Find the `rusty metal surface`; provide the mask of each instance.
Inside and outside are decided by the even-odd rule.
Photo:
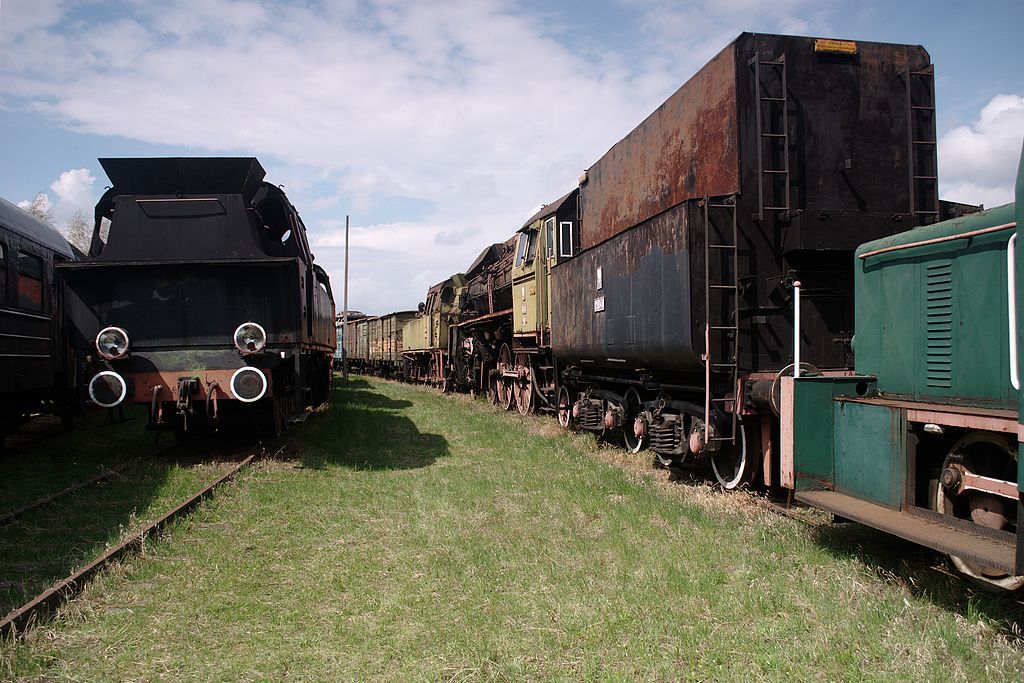
[[[689,227],[685,205],[663,213],[641,225],[552,268],[552,305],[557,314],[552,317],[552,348],[560,363],[569,364],[585,361],[609,367],[623,367],[622,361],[628,360],[631,367],[657,368],[668,371],[701,371],[700,351],[691,335],[690,254],[687,245]],[[597,275],[598,268],[601,272],[600,284]]]
[[[1015,572],[1015,544],[1004,542],[982,533],[973,533],[957,526],[944,524],[921,516],[893,510],[832,491],[802,491],[795,494],[796,499],[813,507],[826,510],[843,517],[948,554],[959,557],[982,566],[1010,573]]]
[[[24,605],[12,611],[0,621],[0,635],[18,634],[41,610],[53,608],[67,601],[83,590],[86,581],[110,563],[141,548],[147,539],[160,531],[177,518],[191,511],[220,485],[230,480],[240,471],[265,453],[262,449],[248,456],[224,474],[169,512],[130,535],[127,539],[105,551],[99,556]]]
[[[581,241],[583,249],[589,248],[690,198],[732,194],[740,190],[737,132],[736,45],[731,43],[679,89],[653,113],[588,169],[580,193],[582,205]]]
[[[592,285],[597,264],[613,272],[613,282],[604,287],[606,325],[618,325],[612,301],[626,301],[635,320],[627,324],[652,328],[655,339],[674,336],[678,318],[690,320],[688,349],[699,351],[706,320],[725,306],[721,292],[706,312],[704,282],[737,282],[742,299],[738,307],[738,365],[742,371],[775,372],[792,362],[792,281],[805,283],[801,331],[807,361],[820,368],[852,368],[853,294],[852,248],[865,240],[905,230],[914,220],[905,178],[909,172],[906,70],[928,68],[930,57],[921,46],[859,42],[856,55],[815,54],[813,38],[744,33],[588,170],[580,185],[582,253],[573,260],[592,259],[588,267],[561,263],[555,270],[554,307],[560,317],[569,302],[568,319],[557,322],[554,344],[561,362],[616,357],[620,368],[658,372],[680,370],[680,361],[673,356],[666,365],[650,365],[647,336],[639,335],[617,355],[600,346],[617,334],[593,318],[597,296]],[[717,229],[705,231],[698,204],[706,195],[713,205],[735,202],[738,256],[735,274],[718,259],[710,260],[706,274],[702,257],[705,245],[732,242]],[[782,160],[758,162],[759,152],[785,137],[789,211],[760,212],[760,182],[767,173],[778,173]],[[786,63],[785,107],[778,101],[773,125],[758,127],[758,111],[765,118],[771,106],[761,101],[751,61]],[[688,236],[662,234],[661,260],[649,239],[628,237],[675,212],[689,213]],[[684,281],[664,277],[671,261],[688,264]],[[597,344],[577,329],[582,328],[608,338]],[[732,350],[728,348],[711,352],[725,358]],[[587,291],[570,296],[565,293],[571,287]],[[673,243],[691,256],[665,248]]]
[[[200,380],[197,387],[197,392],[191,396],[194,402],[204,402],[210,393],[209,388],[215,381],[217,385],[215,393],[217,400],[236,400],[230,389],[230,381],[237,368],[223,369],[197,370],[193,372],[171,371],[162,371],[127,373],[122,374],[125,379],[134,383],[135,391],[132,401],[138,404],[150,404],[154,399],[153,389],[159,387],[154,400],[161,401],[175,401],[180,398],[177,394],[178,380],[183,377],[198,377]],[[267,396],[274,396],[272,373],[264,371],[267,379]]]

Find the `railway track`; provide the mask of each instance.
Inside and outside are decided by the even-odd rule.
[[[0,516],[0,528],[9,525],[25,514],[29,512],[54,502],[93,484],[108,480],[118,475],[141,459],[137,457],[127,460],[116,467],[105,471],[51,494],[47,495]]]
[[[212,495],[218,487],[234,478],[237,474],[257,460],[267,455],[266,447],[261,447],[246,456],[227,471],[208,483],[195,493],[169,511],[126,536],[121,542],[107,549],[91,561],[83,565],[62,580],[58,581],[26,603],[13,610],[0,620],[0,636],[16,636],[45,611],[51,611],[76,595],[83,589],[90,578],[109,564],[141,549],[146,540],[157,534],[169,524],[194,510],[200,502]],[[22,514],[110,476],[113,472],[107,472],[82,482],[6,515],[3,519],[7,522]],[[159,453],[165,456],[176,449],[175,445]],[[276,451],[271,457],[276,457],[282,449]],[[126,468],[131,460],[118,469]]]

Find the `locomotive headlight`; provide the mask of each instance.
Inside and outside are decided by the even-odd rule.
[[[95,342],[96,347],[101,357],[107,360],[113,360],[121,358],[127,354],[129,347],[129,338],[127,333],[123,328],[112,326],[108,326],[100,331],[97,335]]]
[[[257,368],[246,366],[236,370],[232,376],[230,382],[231,391],[235,398],[243,402],[250,403],[255,402],[262,398],[267,391],[268,385],[266,375]]]
[[[257,323],[253,322],[245,322],[238,326],[233,335],[233,342],[237,349],[244,354],[260,352],[267,343],[267,336],[263,327]]]
[[[94,403],[105,408],[112,408],[120,404],[125,398],[127,394],[127,385],[123,377],[112,371],[102,371],[93,377],[88,386],[88,393]]]

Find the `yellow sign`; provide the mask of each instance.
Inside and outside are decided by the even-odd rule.
[[[816,52],[822,52],[844,54],[857,54],[857,43],[854,41],[849,41],[829,39],[815,39],[814,48]]]

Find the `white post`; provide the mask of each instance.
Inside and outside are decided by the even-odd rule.
[[[346,214],[345,251],[344,274],[344,290],[343,335],[347,335],[348,309],[349,260],[349,216]],[[348,386],[348,363],[346,346],[347,340],[346,338],[342,346],[343,368],[343,386]]]
[[[793,351],[794,363],[793,374],[794,378],[799,378],[800,374],[800,336],[801,294],[801,283],[797,281],[793,283],[794,293],[794,324]]]
[[[1020,390],[1020,385],[1018,363],[1018,350],[1016,310],[1015,255],[1016,232],[1008,239],[1007,252],[1007,281],[1008,303],[1008,317],[1010,380],[1014,390]]]

